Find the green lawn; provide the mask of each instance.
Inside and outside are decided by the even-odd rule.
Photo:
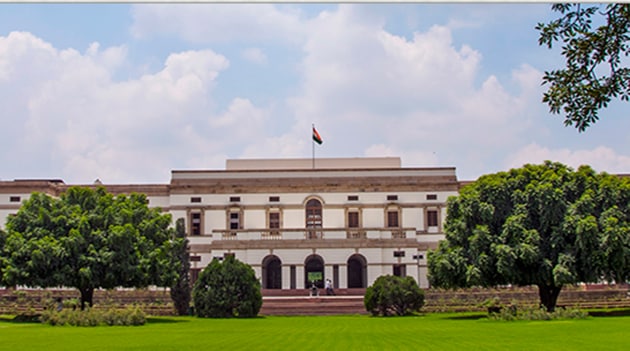
[[[585,320],[500,322],[483,319],[465,318],[470,315],[431,314],[418,317],[386,318],[375,318],[367,316],[299,317],[269,317],[243,320],[229,319],[224,320],[188,318],[151,318],[145,326],[135,327],[53,327],[45,325],[9,322],[7,318],[0,320],[0,350],[162,350],[299,350],[303,349],[336,350],[585,350],[626,350],[630,344],[630,317],[591,317]]]

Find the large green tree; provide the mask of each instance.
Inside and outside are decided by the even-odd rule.
[[[77,288],[81,295],[81,307],[93,304],[93,293],[95,288],[144,287],[151,285],[170,286],[175,277],[175,272],[170,255],[174,242],[170,216],[155,208],[149,208],[146,196],[142,194],[119,195],[115,196],[107,192],[105,188],[70,187],[57,198],[41,193],[33,193],[15,215],[9,217],[6,224],[6,238],[0,248],[2,283],[9,286],[18,285],[37,287],[49,287],[64,286]]]
[[[562,164],[547,162],[541,165],[526,165],[521,168],[480,177],[477,181],[462,188],[459,196],[448,199],[448,212],[445,224],[446,239],[440,243],[438,249],[428,254],[429,281],[433,286],[449,288],[479,286],[485,287],[511,284],[520,286],[535,285],[539,288],[540,303],[550,311],[554,310],[558,296],[564,284],[607,281],[626,282],[630,276],[630,179],[602,173],[596,174],[589,166],[582,166],[576,172]]]
[[[605,5],[585,4],[565,4],[552,5],[552,10],[558,13],[560,17],[547,23],[539,23],[536,28],[540,33],[539,44],[552,48],[556,41],[562,45],[561,53],[566,62],[564,68],[545,72],[543,79],[544,84],[550,85],[542,101],[548,104],[552,113],[558,114],[562,112],[565,114],[565,125],[573,126],[582,132],[599,119],[598,113],[600,109],[607,107],[613,98],[619,98],[623,101],[628,101],[630,93],[630,70],[627,59],[630,54],[629,40],[630,18],[630,4],[621,4],[613,3]]]

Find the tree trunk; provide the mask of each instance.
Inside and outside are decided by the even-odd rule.
[[[544,306],[548,312],[554,312],[559,294],[563,286],[539,285],[538,286],[539,290],[539,294],[541,306]]]
[[[90,308],[93,306],[93,296],[94,288],[89,287],[91,288],[83,288],[79,289],[81,294],[81,309],[82,311],[85,309],[85,305],[87,302]]]

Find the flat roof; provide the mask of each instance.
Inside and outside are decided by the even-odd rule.
[[[230,159],[226,160],[226,170],[230,171],[237,170],[295,170],[318,169],[388,169],[401,167],[401,161],[400,157],[356,157],[352,158],[296,158],[274,159]]]

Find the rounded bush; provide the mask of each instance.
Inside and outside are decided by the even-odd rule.
[[[424,304],[424,293],[418,286],[415,280],[411,277],[401,277],[389,275],[378,277],[373,285],[367,288],[364,298],[364,303],[366,310],[375,316],[405,315],[418,312]]]
[[[221,262],[215,259],[201,272],[193,288],[194,313],[199,317],[221,318],[240,317],[256,317],[262,305],[262,296],[259,282],[252,268],[232,256],[228,256]]]

